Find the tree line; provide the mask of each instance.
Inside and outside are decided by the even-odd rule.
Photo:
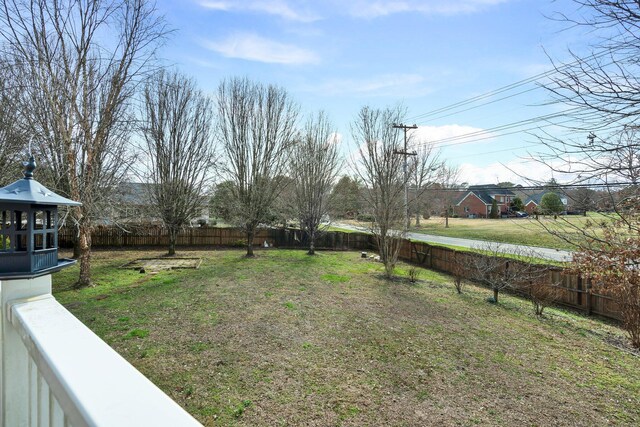
[[[54,2],[43,0],[1,0],[0,5],[0,28],[2,69],[0,107],[0,164],[5,185],[15,176],[17,160],[30,150],[41,162],[38,179],[60,194],[83,203],[66,211],[65,223],[75,229],[75,252],[80,264],[78,286],[91,285],[91,230],[113,199],[119,185],[134,173],[150,184],[149,196],[170,236],[169,255],[175,254],[176,234],[196,215],[202,204],[202,196],[216,180],[225,182],[219,189],[226,194],[224,210],[229,220],[246,231],[247,256],[253,256],[252,240],[259,225],[269,223],[279,197],[285,190],[289,192],[289,209],[310,238],[309,254],[314,254],[314,241],[321,229],[334,183],[345,162],[341,159],[335,126],[323,111],[303,119],[299,106],[284,88],[241,78],[228,78],[220,83],[215,94],[205,94],[192,79],[178,71],[164,67],[159,53],[171,31],[151,0],[65,0]],[[425,148],[413,158],[407,172],[401,173],[402,157],[393,153],[399,146],[398,133],[390,128],[392,120],[401,121],[407,113],[403,107],[380,109],[364,107],[353,123],[353,137],[361,146],[359,159],[353,162],[355,175],[364,183],[366,203],[371,205],[384,248],[386,236],[396,225],[396,208],[402,201],[400,190],[411,180],[418,190],[431,182],[441,163],[434,152]]]

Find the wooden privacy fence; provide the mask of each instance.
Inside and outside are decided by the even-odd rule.
[[[605,317],[620,320],[621,316],[619,307],[615,300],[610,296],[595,292],[588,281],[576,274],[555,266],[541,265],[540,270],[546,277],[545,282],[554,286],[560,291],[557,303],[580,310],[590,315],[595,314]],[[432,269],[453,274],[456,268],[460,268],[462,277],[469,279],[473,279],[473,264],[472,257],[482,257],[487,256],[482,254],[458,251],[446,247],[432,246],[426,243],[405,241],[401,248],[399,258]]]
[[[169,239],[165,228],[157,226],[132,228],[127,230],[117,227],[110,227],[101,226],[93,228],[92,237],[92,247],[126,247],[169,246]],[[242,230],[235,228],[216,228],[205,227],[201,228],[184,228],[177,236],[177,246],[213,246],[240,247],[246,244],[246,235]],[[345,250],[357,249],[366,250],[371,248],[372,242],[370,234],[361,233],[326,232],[320,235],[315,244],[317,249]],[[254,246],[263,245],[265,241],[271,246],[282,248],[300,248],[308,246],[308,237],[299,230],[270,228],[266,229],[258,229],[253,241]],[[59,246],[65,248],[73,247],[74,230],[70,228],[64,228],[59,231]]]
[[[547,276],[547,283],[552,284],[560,290],[559,304],[581,310],[588,314],[595,314],[618,320],[621,318],[618,305],[611,297],[593,291],[589,283],[578,275],[553,266],[541,266]],[[483,257],[481,254],[458,251],[444,247],[432,246],[426,243],[405,240],[402,245],[399,256],[402,260],[432,269],[451,274],[455,271],[456,265],[461,265],[462,278],[473,279],[471,257]],[[96,227],[92,234],[92,247],[125,247],[168,246],[168,235],[163,227],[144,227],[126,230],[116,227]],[[181,246],[244,246],[247,237],[241,230],[234,228],[210,228],[188,228],[179,232],[177,244]],[[316,240],[316,249],[345,250],[368,250],[375,249],[375,239],[370,234],[333,231],[324,233]],[[308,237],[299,230],[270,228],[258,230],[254,239],[254,245],[261,245],[266,241],[272,246],[280,248],[308,248]],[[65,228],[59,231],[59,247],[73,247],[73,229]]]

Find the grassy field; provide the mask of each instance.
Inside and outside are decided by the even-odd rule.
[[[421,227],[413,226],[409,231],[442,236],[473,239],[551,248],[573,250],[575,246],[551,234],[547,230],[562,232],[574,239],[580,239],[580,230],[590,226],[590,230],[595,230],[592,224],[598,224],[603,221],[610,222],[612,217],[596,213],[591,213],[586,216],[561,216],[555,219],[551,216],[540,216],[539,221],[531,217],[527,218],[499,219],[483,219],[449,218],[449,228],[445,228],[445,218],[433,217],[428,220],[421,220]],[[348,221],[366,227],[368,224]]]
[[[70,288],[78,272],[73,268],[54,274],[54,292],[57,298],[88,326],[205,425],[277,426],[282,425],[328,426],[505,425],[638,425],[640,421],[640,358],[613,345],[622,342],[622,333],[617,327],[557,309],[550,309],[546,318],[536,319],[528,302],[505,294],[498,306],[487,303],[488,290],[468,285],[463,295],[456,295],[449,277],[424,270],[418,283],[413,285],[402,278],[392,282],[383,281],[381,264],[362,259],[354,252],[323,252],[312,258],[301,251],[259,250],[255,259],[244,259],[241,251],[182,252],[186,256],[203,256],[201,269],[145,274],[117,268],[129,260],[162,252],[96,252],[94,256],[96,287],[80,290]]]

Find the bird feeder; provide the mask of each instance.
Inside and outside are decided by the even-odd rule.
[[[19,279],[32,278],[52,273],[75,263],[73,259],[58,259],[58,206],[78,206],[82,204],[56,194],[32,178],[36,165],[35,160],[32,155],[28,162],[24,162],[25,169],[24,178],[0,189],[0,279]]]

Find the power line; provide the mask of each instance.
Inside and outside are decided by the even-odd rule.
[[[623,48],[621,46],[616,48],[612,48],[590,56],[585,59],[579,59],[564,65],[539,73],[535,75],[507,85],[470,98],[414,116],[409,118],[409,120],[425,119],[425,118],[443,113],[466,105],[471,104],[520,87],[537,81],[572,67],[586,61],[599,59]],[[504,97],[503,99],[507,99],[517,95],[537,89],[537,88],[528,89],[517,94]],[[492,103],[494,101],[469,108],[462,111],[466,111]],[[610,65],[611,63],[603,65],[605,66]],[[434,118],[428,120],[434,120]]]
[[[552,119],[566,116],[566,114],[578,111],[580,107],[575,107],[570,109],[555,113],[546,114],[522,120],[472,132],[460,135],[451,136],[415,145],[420,146],[429,144],[435,147],[441,147],[468,143],[483,139],[494,138],[501,135],[496,135],[495,132],[506,131],[521,126],[533,124],[540,122],[546,122],[541,126],[536,126],[527,130],[533,130],[542,127],[557,125],[558,123],[548,122]],[[444,143],[459,141],[464,140],[457,144],[451,144],[445,145]],[[479,137],[472,141],[463,141],[473,137]],[[565,123],[572,120],[566,120],[558,124]],[[523,130],[519,130],[511,133],[517,133]]]
[[[520,146],[522,147],[504,149],[498,150],[488,151],[484,151],[481,153],[477,153],[451,157],[447,157],[448,160],[455,159],[484,155],[490,154],[494,154],[503,152],[512,151],[523,149],[536,147],[540,145],[538,144],[530,144],[532,145]]]
[[[448,117],[464,112],[468,111],[488,105],[492,104],[508,99],[518,96],[522,94],[530,92],[534,90],[539,89],[538,87],[532,87],[534,88],[527,89],[514,94],[513,94],[500,98],[490,101],[477,105],[466,108],[465,109],[452,112],[442,115],[426,119],[427,122],[436,120]]]

